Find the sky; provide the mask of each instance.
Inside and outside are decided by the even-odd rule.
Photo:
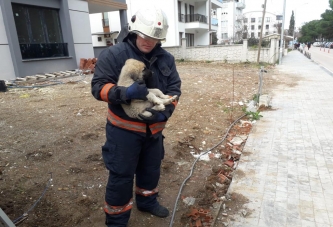
[[[289,28],[290,20],[293,11],[294,11],[295,21],[296,27],[300,27],[305,23],[313,20],[317,20],[321,19],[321,14],[325,12],[326,9],[330,9],[329,4],[329,0],[286,0],[285,15],[285,23],[284,28],[287,29]],[[274,13],[278,15],[283,15],[284,0],[267,0],[267,11]],[[244,12],[261,9],[261,5],[264,4],[265,0],[245,0],[246,8],[242,11]]]

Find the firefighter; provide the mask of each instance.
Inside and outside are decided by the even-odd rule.
[[[163,130],[167,121],[175,110],[178,100],[167,106],[165,110],[161,112],[147,109],[152,113],[151,117],[140,120],[127,117],[120,104],[129,104],[132,99],[146,100],[147,88],[158,88],[166,95],[181,95],[181,80],[177,71],[174,58],[171,54],[161,48],[161,44],[165,41],[168,29],[167,17],[163,11],[155,7],[138,10],[131,20],[128,27],[128,32],[123,41],[102,51],[96,64],[95,71],[91,84],[93,96],[97,99],[108,103],[108,113],[106,127],[106,141],[102,148],[102,154],[105,165],[109,172],[109,176],[106,188],[104,209],[106,216],[106,226],[123,227],[127,226],[133,204],[133,185],[135,176],[135,196],[136,206],[138,210],[163,218],[169,215],[169,210],[157,201],[161,162],[164,157]],[[144,62],[147,68],[153,71],[153,76],[144,83],[135,83],[128,87],[117,86],[118,77],[125,62],[130,57]]]

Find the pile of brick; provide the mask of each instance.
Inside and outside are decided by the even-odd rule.
[[[89,71],[93,73],[94,73],[95,65],[97,61],[97,58],[88,58],[90,59],[81,58],[80,61],[79,69],[85,71]]]

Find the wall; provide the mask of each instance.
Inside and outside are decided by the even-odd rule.
[[[182,59],[190,61],[216,61],[239,62],[244,62],[248,61],[253,62],[257,62],[258,49],[254,49],[248,48],[247,44],[247,40],[243,40],[243,44],[233,45],[214,45],[206,46],[190,47],[186,47],[186,38],[182,38],[182,46],[178,47],[162,47],[166,50],[172,54],[178,60]],[[261,48],[260,57],[260,62],[275,63],[276,59],[275,57],[278,56],[276,45],[276,39],[271,39],[271,48]]]
[[[13,63],[9,45],[5,28],[2,11],[0,4],[0,54],[2,57],[0,63],[1,74],[2,74],[0,79],[3,80],[10,80],[15,79],[15,75]]]
[[[77,67],[79,66],[80,58],[93,58],[94,54],[92,42],[92,37],[89,31],[91,31],[90,25],[89,14],[88,4],[86,1],[76,0],[68,0],[68,5],[70,18],[71,26],[73,30],[72,34],[73,34],[74,47],[75,51]]]

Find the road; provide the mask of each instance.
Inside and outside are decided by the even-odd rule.
[[[311,54],[311,59],[315,62],[322,66],[328,70],[332,73],[333,73],[333,49],[323,48],[318,47],[314,47],[312,46],[309,51]],[[308,51],[306,46],[305,50]]]

